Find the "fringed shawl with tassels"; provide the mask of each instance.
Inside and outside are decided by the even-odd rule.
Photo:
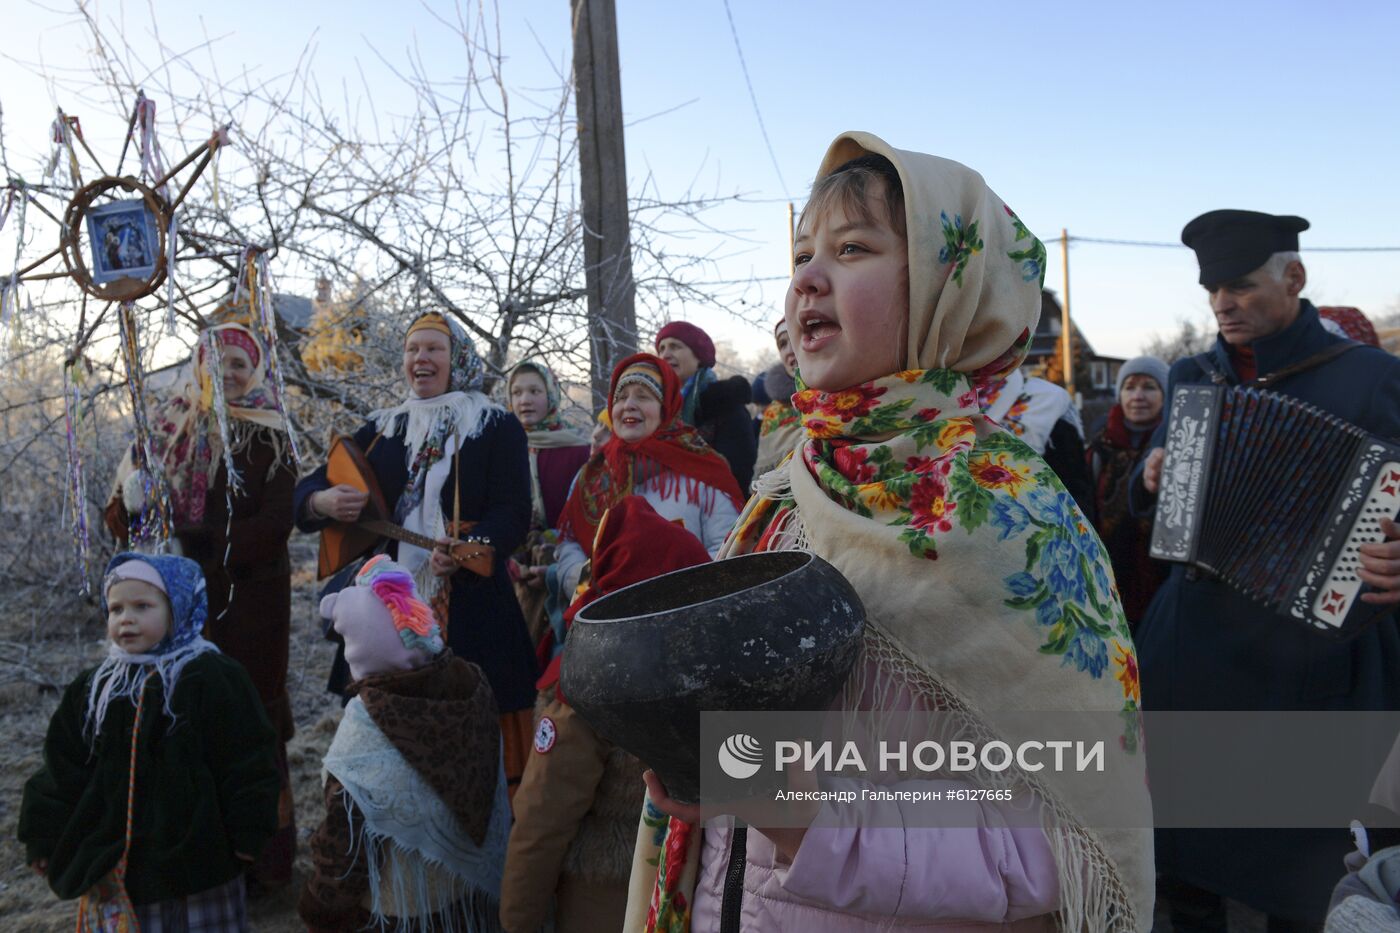
[[[401,930],[424,928],[424,924],[453,933],[496,930],[501,881],[511,816],[499,750],[500,738],[494,701],[479,669],[447,653],[422,669],[373,676],[352,685],[353,696],[324,759],[324,773],[333,776],[354,808],[346,806],[351,855],[364,861],[371,924]],[[336,879],[318,878],[318,884],[334,883]]]
[[[1139,700],[1136,657],[1102,545],[1056,476],[1028,446],[988,420],[977,401],[977,386],[1005,377],[1023,358],[1038,308],[1045,250],[975,173],[957,163],[893,149],[867,133],[838,137],[817,177],[862,154],[877,153],[893,161],[904,183],[909,242],[911,297],[907,370],[838,392],[800,391],[795,398],[808,438],[797,455],[762,481],[720,556],[796,547],[808,549],[834,564],[855,587],[868,611],[865,653],[843,695],[844,708],[853,711],[864,697],[912,695],[915,708],[955,712],[961,734],[1015,744],[1030,739],[1021,713],[1064,709],[1123,714],[1123,741],[1109,748],[1103,776],[1053,773],[963,776],[986,786],[1005,786],[1008,779],[1040,800],[1060,880],[1059,926],[1073,933],[1134,933],[1151,925],[1154,880],[1151,830],[1103,829],[1084,819],[1107,796],[1119,801],[1149,825],[1150,807],[1135,715]],[[698,848],[694,826],[660,818],[648,800],[637,840],[626,930],[688,930]]]
[[[609,396],[609,411],[620,374],[636,363],[649,363],[657,370],[663,386],[661,424],[655,432],[637,442],[625,441],[616,434],[582,468],[561,518],[560,527],[565,536],[577,541],[590,557],[598,525],[608,508],[633,492],[634,487],[649,480],[659,483],[664,496],[683,491],[691,503],[699,502],[709,486],[728,497],[739,510],[745,500],[724,458],[708,446],[696,430],[681,419],[682,402],[677,376],[668,364],[651,354],[640,353],[623,360],[614,368]]]
[[[159,463],[169,485],[176,526],[196,525],[203,521],[207,493],[214,483],[217,469],[225,460],[224,434],[228,437],[228,464],[232,455],[248,448],[257,434],[275,451],[267,477],[290,458],[285,416],[270,374],[271,358],[247,327],[231,322],[204,330],[189,367],[172,393],[158,404],[152,414],[152,456]],[[209,359],[209,336],[220,345],[236,346],[249,355],[251,374],[242,396],[227,400],[215,382],[221,379],[221,362]],[[129,448],[117,469],[112,496],[116,497],[136,468],[135,448]]]

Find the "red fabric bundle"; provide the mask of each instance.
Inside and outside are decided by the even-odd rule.
[[[577,613],[585,606],[607,594],[666,573],[708,562],[711,558],[700,540],[681,525],[661,518],[644,498],[628,495],[611,507],[602,519],[595,542],[590,581],[586,589],[576,597],[564,614],[566,626],[570,626]],[[557,682],[563,654],[554,658],[537,684],[537,688],[544,689]]]

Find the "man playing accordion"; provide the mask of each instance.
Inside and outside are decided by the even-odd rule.
[[[1380,524],[1388,540],[1361,548],[1359,577],[1375,589],[1360,599],[1392,609],[1349,643],[1328,639],[1283,619],[1217,580],[1176,565],[1147,611],[1136,634],[1145,710],[1400,710],[1400,627],[1394,607],[1400,603],[1400,528],[1387,519]],[[1345,341],[1322,327],[1316,307],[1301,295],[1308,277],[1298,252],[1298,233],[1310,226],[1303,218],[1221,209],[1193,219],[1183,230],[1182,241],[1194,250],[1220,331],[1211,351],[1179,360],[1169,370],[1168,405],[1176,385],[1259,385],[1318,407],[1381,438],[1400,439],[1400,359],[1370,346],[1337,346]],[[1269,914],[1269,931],[1319,928],[1349,844],[1346,832],[1292,829],[1164,829],[1157,832],[1157,863],[1176,932],[1225,930],[1224,896],[1237,899]],[[1135,508],[1150,509],[1161,479],[1167,423],[1165,416],[1135,484]]]

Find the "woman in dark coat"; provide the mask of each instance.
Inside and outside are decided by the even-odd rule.
[[[1112,561],[1116,581],[1130,629],[1134,631],[1157,589],[1166,578],[1170,566],[1148,556],[1153,522],[1151,515],[1134,517],[1129,510],[1130,475],[1149,450],[1150,439],[1163,415],[1168,366],[1156,357],[1144,356],[1127,361],[1120,370],[1117,381],[1117,401],[1109,412],[1104,427],[1089,444],[1088,461],[1095,494],[1095,525]]]
[[[500,712],[507,778],[513,794],[530,745],[537,663],[509,577],[506,558],[524,542],[531,515],[530,472],[525,432],[516,419],[481,393],[483,365],[466,333],[435,311],[416,319],[406,333],[403,361],[409,396],[400,406],[377,412],[353,436],[373,470],[386,502],[393,503],[391,521],[442,543],[468,534],[487,541],[496,553],[492,573],[486,578],[455,565],[444,546],[431,551],[398,542],[383,542],[382,547],[413,574],[419,590],[444,620],[448,644],[457,655],[479,665],[487,676]],[[330,486],[324,466],[303,479],[295,488],[294,511],[299,529],[318,532],[332,521],[351,522],[358,518],[367,497],[348,485]],[[329,687],[338,693],[349,677],[339,651]],[[455,528],[458,521],[471,528]]]
[[[269,375],[269,357],[251,330],[233,322],[205,330],[188,376],[151,414],[153,459],[160,464],[173,515],[173,533],[182,555],[200,563],[207,585],[209,615],[203,634],[248,671],[278,737],[277,764],[282,780],[278,831],[252,870],[252,879],[268,887],[289,884],[297,834],[284,747],[295,731],[286,687],[290,636],[290,568],[287,543],[292,527],[292,493],[296,481],[283,414]],[[118,468],[116,487],[106,510],[107,524],[119,541],[138,537],[153,478],[148,470],[136,469],[133,449]],[[229,490],[229,469],[239,478],[233,490]],[[217,368],[211,366],[211,347],[217,347]]]
[[[706,442],[724,457],[741,490],[749,490],[757,453],[757,444],[747,406],[752,399],[751,386],[741,375],[721,380],[714,372],[716,357],[712,340],[702,329],[692,324],[677,321],[662,326],[655,340],[656,354],[666,361],[680,379],[683,404],[681,418],[697,429]]]

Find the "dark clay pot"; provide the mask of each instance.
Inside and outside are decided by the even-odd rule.
[[[848,581],[830,564],[810,553],[783,551],[748,555],[669,573],[620,590],[589,605],[577,614],[566,641],[561,668],[561,689],[567,699],[598,734],[638,757],[659,775],[673,799],[693,804],[699,797],[700,712],[737,710],[792,711],[827,709],[840,691],[858,655],[865,619],[864,606]]]

